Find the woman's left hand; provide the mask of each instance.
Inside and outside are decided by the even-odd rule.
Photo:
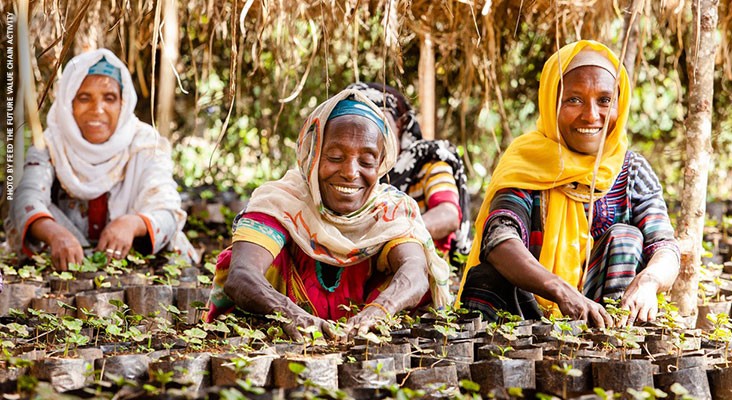
[[[97,246],[97,250],[106,252],[108,256],[118,259],[122,259],[126,257],[130,250],[135,237],[144,235],[148,232],[144,222],[140,216],[131,214],[122,216],[112,221],[106,226],[102,232]]]
[[[348,336],[362,336],[369,332],[372,327],[378,322],[387,318],[387,316],[382,308],[375,306],[365,307],[361,312],[350,318],[347,322],[348,329],[347,330]]]
[[[657,280],[646,273],[645,275],[638,275],[630,284],[623,295],[621,303],[621,307],[630,311],[629,315],[623,318],[620,322],[620,326],[631,325],[637,320],[642,321],[650,321],[655,320],[658,312],[658,305],[657,294],[659,286]]]

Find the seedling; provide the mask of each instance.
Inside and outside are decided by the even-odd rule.
[[[383,342],[383,338],[379,336],[372,332],[366,332],[368,333],[358,335],[359,338],[365,339],[365,346],[364,359],[368,361],[369,353],[369,343],[373,343],[379,345]]]
[[[201,351],[204,346],[205,340],[207,337],[207,333],[203,330],[199,328],[195,327],[190,329],[183,331],[183,336],[181,336],[181,339],[186,342],[191,349],[195,351]]]
[[[729,367],[729,352],[730,342],[732,342],[732,325],[729,320],[729,316],[724,313],[712,314],[707,314],[706,318],[712,322],[714,330],[707,335],[709,340],[713,342],[722,343],[724,347],[724,353],[725,367]]]
[[[507,360],[508,358],[506,355],[507,352],[514,350],[514,348],[510,346],[501,346],[499,345],[497,346],[500,352],[500,354],[496,353],[492,351],[490,353],[492,356],[500,360]]]
[[[64,339],[65,345],[63,357],[68,357],[69,351],[73,345],[75,351],[78,346],[83,346],[89,342],[89,337],[80,333],[84,322],[79,319],[75,318],[66,318],[62,320],[62,324],[67,331]]]
[[[582,371],[577,369],[573,368],[573,366],[562,362],[562,366],[556,365],[552,365],[552,370],[559,372],[564,375],[562,391],[562,398],[567,399],[567,386],[570,379],[574,377],[578,377],[582,376]]]
[[[649,399],[653,400],[656,399],[669,397],[666,393],[659,389],[654,389],[656,388],[646,386],[641,390],[639,391],[632,388],[627,388],[627,393],[634,399],[638,400]]]
[[[630,315],[630,310],[627,308],[621,307],[621,299],[613,299],[606,297],[602,299],[606,307],[606,310],[613,320],[615,326],[620,326],[621,321],[622,321]]]
[[[298,326],[297,329],[303,333],[303,354],[307,356],[307,347],[313,347],[317,345],[322,345],[327,344],[323,339],[323,335],[315,324],[307,327]]]
[[[576,351],[578,351],[582,343],[581,339],[573,334],[573,328],[571,324],[567,321],[559,321],[554,325],[560,329],[558,330],[552,330],[550,335],[555,338],[560,342],[559,352],[559,357],[566,356],[563,351],[564,344],[572,344],[577,346],[571,349],[568,358],[573,359]]]

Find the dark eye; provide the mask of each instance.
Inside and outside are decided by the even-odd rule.
[[[336,155],[334,154],[330,155],[326,154],[325,157],[327,161],[337,163],[342,161],[343,159],[344,158],[340,155]]]
[[[84,94],[76,96],[74,100],[78,102],[86,102],[89,100],[89,96],[88,96]]]
[[[611,97],[604,96],[599,99],[600,104],[610,105],[608,104],[610,104],[612,100]]]
[[[376,167],[377,165],[377,158],[373,155],[370,154],[363,156],[359,159],[359,163],[364,167],[369,168]]]
[[[110,94],[105,96],[105,101],[110,102],[112,103],[117,101],[118,99],[118,97],[117,96],[113,94]]]
[[[577,104],[581,103],[581,99],[579,97],[575,96],[571,97],[570,97],[565,100],[565,103],[573,104]]]

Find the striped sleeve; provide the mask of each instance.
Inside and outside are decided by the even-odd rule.
[[[640,229],[644,238],[644,248],[643,252],[646,263],[658,251],[662,249],[672,251],[680,258],[679,247],[674,235],[674,230],[670,222],[661,184],[645,158],[638,154],[631,153],[629,169],[629,178],[628,187],[631,206],[631,223]]]
[[[441,161],[427,162],[417,175],[418,181],[411,185],[408,190],[409,196],[416,200],[422,213],[423,213],[441,203],[448,202],[455,205],[461,216],[462,212],[459,202],[459,194],[452,167],[445,162]]]
[[[454,196],[455,204],[459,207],[457,200],[459,197],[458,190],[451,166],[445,162],[441,161],[426,164],[424,168],[426,169],[423,180],[424,184],[424,192],[426,201],[429,207],[430,206],[432,197],[439,194],[443,196],[447,193]]]
[[[232,242],[244,241],[253,243],[261,246],[268,250],[275,258],[278,255],[290,239],[289,234],[276,218],[262,213],[251,212],[240,214],[234,222],[234,232]]]
[[[531,221],[531,214],[533,202],[530,191],[518,189],[504,189],[497,192],[491,203],[491,212],[486,220],[481,246],[480,259],[483,262],[487,262],[488,254],[498,245],[508,239],[520,239],[528,249],[530,243],[529,232]]]

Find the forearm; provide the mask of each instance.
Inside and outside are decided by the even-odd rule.
[[[288,298],[274,289],[261,273],[251,270],[249,271],[242,267],[236,268],[233,265],[223,290],[239,308],[257,314],[269,314],[275,311],[282,311],[289,315],[293,313],[297,306]]]
[[[301,309],[287,297],[275,290],[265,277],[264,273],[274,258],[268,251],[261,247],[247,242],[235,242],[232,251],[232,258],[227,279],[224,288],[225,294],[241,309],[259,314],[269,314],[275,311],[283,311],[290,316]]]
[[[499,273],[515,286],[549,300],[559,303],[564,299],[568,297],[567,293],[571,291],[577,292],[577,290],[557,276],[545,269],[524,246],[520,240],[514,239],[508,239],[495,246],[488,256],[488,260],[496,269]]]
[[[672,286],[679,272],[680,267],[678,258],[675,252],[671,250],[662,249],[655,252],[645,268],[638,274],[634,280],[644,284],[653,285],[656,287],[656,293],[669,290]]]
[[[439,240],[446,237],[458,229],[460,222],[458,210],[454,204],[446,202],[443,202],[423,213],[422,217],[427,228],[433,240]]]
[[[122,216],[117,219],[118,221],[123,222],[133,230],[135,238],[136,237],[146,236],[148,233],[147,227],[142,217],[136,214],[128,214]]]
[[[406,309],[416,306],[429,289],[429,280],[427,275],[426,266],[420,264],[418,259],[413,260],[408,260],[398,269],[389,285],[373,302],[383,305],[390,314],[395,314],[400,311]]]
[[[56,222],[53,218],[48,217],[44,217],[38,219],[31,224],[28,229],[28,233],[34,238],[50,245],[53,238],[61,235],[67,232],[65,228]]]

